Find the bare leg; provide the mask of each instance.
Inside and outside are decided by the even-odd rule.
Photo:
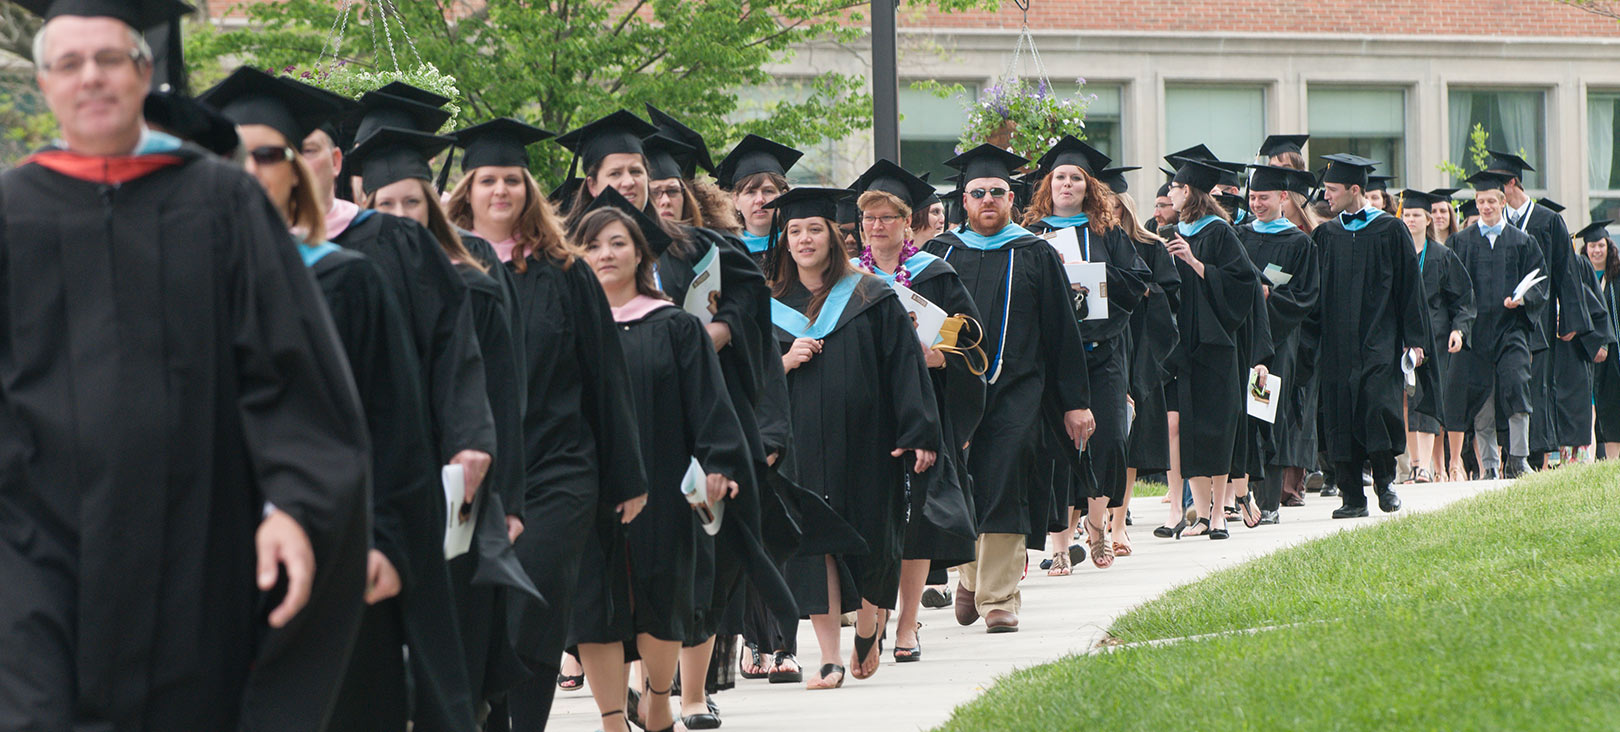
[[[647,633],[637,634],[637,644],[646,676],[645,689],[642,699],[645,710],[642,715],[648,729],[660,730],[672,727],[674,722],[669,703],[669,693],[675,677],[677,659],[680,651],[680,642],[657,639]]]
[[[821,665],[832,664],[842,665],[840,642],[841,591],[836,566],[832,557],[828,556],[825,559],[828,576],[827,585],[828,612],[820,614],[812,614],[810,619],[817,638],[821,656]],[[807,688],[825,688],[831,686],[836,677],[823,680],[818,675],[807,677]]]
[[[1110,510],[1110,515],[1111,530],[1115,537],[1115,541],[1130,551],[1131,545],[1126,524],[1126,518],[1134,492],[1134,487],[1137,471],[1132,468],[1127,468],[1126,475],[1126,486],[1123,501],[1121,506]]]
[[[1427,463],[1434,449],[1435,435],[1427,433],[1409,433],[1409,450],[1414,434],[1416,446],[1414,451],[1410,453],[1414,456],[1413,462],[1414,466],[1422,468],[1432,476],[1434,471]]]
[[[896,648],[912,648],[917,645],[916,629],[921,597],[930,567],[930,561],[925,559],[902,561],[898,606],[896,636],[894,644]]]
[[[1211,479],[1211,492],[1216,495],[1230,495],[1230,488],[1228,476],[1216,476]],[[1217,506],[1210,512],[1211,529],[1226,529],[1227,524],[1223,507]]]
[[[1181,471],[1179,428],[1179,412],[1168,412],[1169,453],[1168,453],[1170,466],[1167,472],[1167,496],[1170,502],[1170,515],[1164,526],[1168,528],[1174,528],[1178,522],[1182,521],[1184,516],[1183,501],[1183,479]]]
[[[854,632],[857,637],[869,637],[880,636],[886,630],[887,616],[882,609],[863,599],[857,612]],[[872,649],[864,659],[855,658],[853,652],[849,666],[850,674],[859,679],[869,678],[879,670],[882,656],[878,651],[877,639],[875,640]]]
[[[578,645],[580,659],[594,700],[602,716],[601,720],[604,732],[629,729],[627,718],[623,714],[627,700],[626,692],[627,684],[623,645],[619,643],[592,643]]]
[[[707,713],[706,681],[716,639],[712,636],[702,644],[689,648],[682,648],[679,653],[679,671],[681,679],[681,715],[686,716]]]
[[[1620,443],[1610,442],[1604,443],[1604,460],[1610,460],[1620,458]]]
[[[1213,525],[1211,514],[1213,482],[1210,477],[1193,477],[1188,482],[1193,497],[1192,506],[1197,518],[1209,519]],[[1203,534],[1205,530],[1202,526],[1193,526],[1187,530],[1186,535],[1195,536]]]
[[[1464,439],[1464,432],[1447,432],[1447,446],[1449,453],[1450,474],[1454,480],[1459,478],[1466,479],[1466,473],[1463,467],[1462,456],[1462,451]]]

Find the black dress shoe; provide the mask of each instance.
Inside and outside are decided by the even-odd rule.
[[[1323,497],[1335,497],[1340,495],[1340,492],[1336,485],[1328,484],[1324,484],[1322,487],[1320,492]]]
[[[1304,490],[1307,492],[1320,492],[1325,482],[1325,477],[1323,473],[1319,471],[1312,471],[1307,473],[1304,479]]]
[[[942,608],[951,606],[952,603],[949,591],[941,591],[933,587],[929,587],[924,590],[921,601],[922,606],[926,608]]]
[[[1267,510],[1262,512],[1259,522],[1260,525],[1275,525],[1280,523],[1280,516],[1278,511]]]
[[[1510,457],[1503,469],[1502,474],[1503,478],[1510,479],[1516,479],[1533,473],[1534,471],[1530,466],[1526,457]]]
[[[1332,518],[1339,519],[1360,518],[1369,516],[1368,508],[1364,505],[1358,506],[1344,505],[1332,512]]]
[[[1385,513],[1391,513],[1400,510],[1402,504],[1401,500],[1394,490],[1388,489],[1378,495],[1378,504],[1381,511]]]
[[[680,718],[687,730],[709,730],[721,728],[721,720],[717,715],[704,713],[687,716]]]

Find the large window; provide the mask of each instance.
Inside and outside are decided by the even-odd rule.
[[[1405,92],[1401,89],[1319,87],[1312,85],[1308,93],[1309,143],[1309,165],[1313,168],[1320,167],[1320,156],[1343,153],[1353,154],[1379,161],[1376,174],[1395,176],[1398,185],[1405,186],[1409,183],[1404,170],[1405,142]]]
[[[963,99],[953,96],[942,99],[931,92],[912,89],[907,81],[901,81],[898,100],[900,115],[900,164],[916,174],[931,173],[930,181],[937,186],[946,186],[945,178],[954,172],[943,164],[954,156],[959,136],[967,117]],[[963,83],[968,101],[976,100],[977,84]]]
[[[1165,151],[1172,152],[1203,143],[1223,161],[1246,162],[1253,159],[1266,134],[1265,117],[1265,91],[1263,87],[1207,84],[1172,84],[1165,87]]]
[[[1471,132],[1475,125],[1482,125],[1489,136],[1487,146],[1492,149],[1520,154],[1538,170],[1525,173],[1523,184],[1526,189],[1543,189],[1550,165],[1546,155],[1545,134],[1546,130],[1545,95],[1540,91],[1452,88],[1449,93],[1449,161],[1467,170],[1475,170],[1469,151]],[[1466,185],[1461,181],[1453,181],[1453,185]]]
[[[1620,145],[1615,144],[1620,137],[1620,92],[1590,92],[1587,105],[1589,142],[1587,156],[1590,220],[1605,219],[1620,219]],[[1570,221],[1572,229],[1587,222]]]
[[[1122,87],[1115,84],[1089,83],[1082,87],[1072,82],[1053,82],[1053,90],[1061,97],[1092,96],[1086,111],[1085,124],[1085,140],[1090,145],[1112,158],[1115,166],[1127,164],[1121,157],[1123,148],[1121,139],[1122,119]]]
[[[727,118],[734,124],[764,119],[770,116],[777,104],[801,102],[809,98],[812,90],[810,81],[783,77],[768,85],[750,86],[738,90],[738,106]],[[792,186],[847,185],[833,181],[839,147],[837,141],[824,140],[814,144],[800,147],[805,154],[788,173],[787,178]],[[712,159],[717,163],[729,152],[729,148],[711,150]]]

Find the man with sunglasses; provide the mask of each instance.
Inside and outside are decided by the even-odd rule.
[[[174,0],[34,0],[20,3],[46,20],[34,43],[37,83],[60,129],[61,140],[0,177],[0,335],[0,581],[0,730],[320,729],[331,704],[360,613],[365,564],[369,451],[360,407],[324,306],[279,216],[251,176],[199,148],[148,128],[141,115],[153,74],[152,52],[139,32],[190,10]]]
[[[970,625],[983,615],[988,633],[1016,632],[1021,598],[1017,585],[1027,565],[1026,544],[1043,548],[1051,506],[1050,485],[1036,476],[1043,430],[1057,430],[1073,442],[1076,468],[1080,449],[1095,428],[1083,346],[1063,265],[1053,247],[1012,221],[1012,171],[1029,161],[986,143],[945,163],[959,171],[965,224],[928,242],[927,251],[948,261],[956,269],[983,317],[984,348],[990,359],[985,410],[971,444],[967,470],[973,478],[979,535],[975,561],[961,566],[954,608],[959,624]]]

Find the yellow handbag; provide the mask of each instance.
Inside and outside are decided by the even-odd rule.
[[[940,342],[933,347],[945,353],[959,355],[974,375],[983,376],[989,367],[988,358],[981,347],[984,332],[981,324],[970,316],[963,314],[957,314],[946,318],[940,329]],[[970,323],[972,327],[972,332],[977,334],[970,344],[965,342],[964,331]]]

